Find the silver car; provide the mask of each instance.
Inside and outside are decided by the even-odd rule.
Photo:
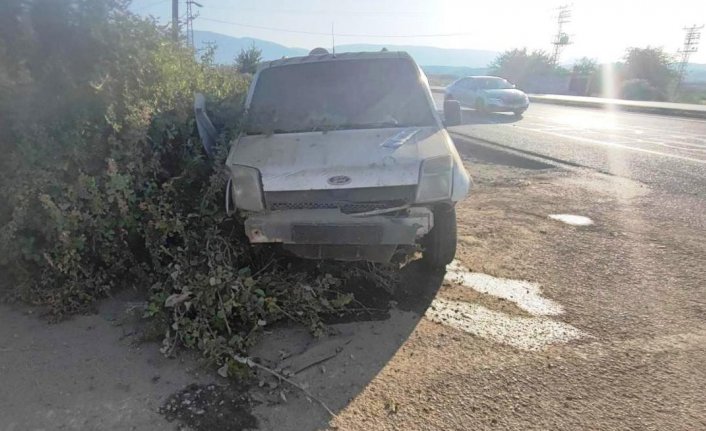
[[[462,106],[471,107],[482,113],[489,112],[512,112],[519,117],[527,110],[529,103],[528,96],[514,85],[502,78],[493,76],[469,76],[457,80],[448,86],[445,91],[445,100],[457,100]]]

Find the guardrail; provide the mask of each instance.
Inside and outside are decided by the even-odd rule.
[[[700,118],[706,118],[706,105],[685,104],[665,102],[637,101],[591,97],[570,96],[558,95],[547,95],[529,94],[528,96],[531,102],[580,107],[604,109],[613,109],[627,111],[644,112],[665,115]],[[443,93],[446,87],[432,86],[431,91],[435,93]]]

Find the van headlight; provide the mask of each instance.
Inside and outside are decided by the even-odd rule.
[[[421,167],[416,199],[416,203],[423,203],[449,199],[451,195],[452,177],[453,164],[451,156],[443,156],[424,160]]]
[[[262,211],[264,208],[264,202],[262,190],[262,185],[260,172],[256,169],[251,167],[239,165],[230,165],[232,184],[232,195],[236,208],[251,211]]]

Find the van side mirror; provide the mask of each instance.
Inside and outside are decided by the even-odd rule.
[[[444,101],[444,124],[448,127],[460,125],[462,121],[462,115],[460,102],[456,100],[449,99]]]

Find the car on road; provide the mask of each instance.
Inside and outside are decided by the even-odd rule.
[[[518,116],[522,115],[527,109],[529,105],[529,97],[522,91],[517,89],[515,85],[500,77],[492,76],[469,76],[457,80],[445,88],[445,100],[456,100],[463,106],[473,108],[482,113],[491,112],[512,112]]]
[[[454,259],[456,247],[456,223],[455,204],[468,194],[471,183],[457,151],[435,107],[425,75],[409,55],[401,52],[345,53],[333,55],[318,49],[311,55],[262,63],[255,74],[245,103],[246,117],[241,136],[233,143],[226,163],[230,176],[226,196],[226,207],[229,212],[237,211],[244,221],[245,231],[251,244],[279,243],[296,255],[306,258],[387,262],[397,255],[422,251],[422,259],[432,267],[443,267]],[[448,118],[460,118],[460,106],[446,106]]]

